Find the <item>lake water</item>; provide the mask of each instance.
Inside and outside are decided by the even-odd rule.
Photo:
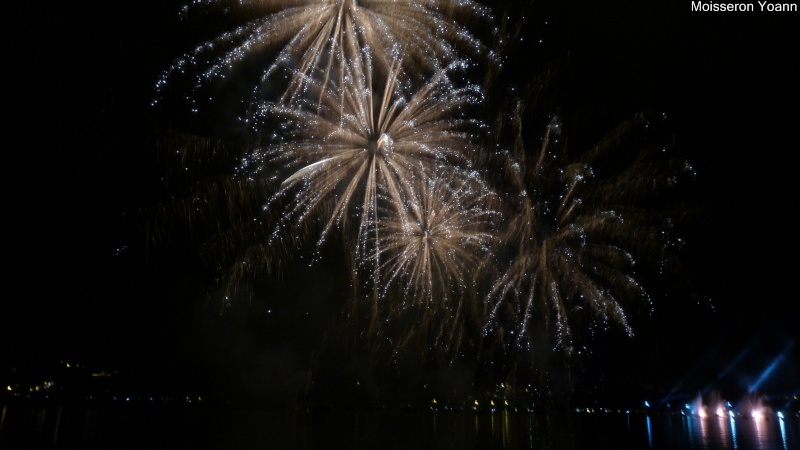
[[[678,414],[576,413],[559,414],[500,412],[491,413],[426,411],[420,412],[358,411],[336,412],[281,412],[242,408],[223,408],[207,406],[77,405],[61,406],[0,402],[0,449],[197,449],[570,449],[677,449],[800,450],[800,418],[793,414],[783,419],[773,415],[763,419],[720,417],[703,418]]]

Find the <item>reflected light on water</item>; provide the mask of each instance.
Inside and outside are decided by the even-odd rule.
[[[55,443],[58,441],[59,433],[61,422],[63,407],[59,406],[57,410],[57,414],[56,421],[54,428],[53,437],[53,442]]]
[[[794,427],[779,415],[763,411],[752,411],[746,415],[730,414],[706,417],[694,416],[683,416],[682,421],[683,435],[689,448],[719,448],[726,449],[753,448],[767,450],[791,450],[794,446],[794,440],[797,432]],[[653,419],[649,418],[646,424],[648,445],[658,447],[659,437],[652,434],[651,427],[657,427],[658,416]]]
[[[169,448],[237,448],[241,450],[272,448],[277,441],[295,444],[287,448],[331,450],[361,448],[491,448],[501,450],[597,449],[600,442],[608,448],[677,449],[684,448],[786,450],[797,449],[800,438],[798,414],[766,413],[759,419],[744,413],[712,414],[705,418],[687,414],[650,412],[646,414],[628,413],[516,413],[512,411],[482,412],[443,412],[439,411],[411,412],[331,412],[286,414],[282,412],[209,408],[195,409],[116,407],[85,407],[0,404],[0,448],[29,448],[12,445],[32,442],[41,444],[38,448],[61,450],[76,448],[121,448],[132,437],[141,440],[139,448],[164,448],[163,443],[169,441]]]
[[[47,416],[48,409],[44,408],[40,408],[36,414],[36,429],[39,433],[43,433],[45,429],[45,423]]]
[[[767,428],[766,419],[764,414],[762,410],[758,409],[752,411],[752,421],[755,428],[756,437],[758,442],[761,443],[766,442],[769,438],[769,429]]]
[[[727,429],[728,425],[726,419],[728,418],[728,414],[720,414],[720,410],[717,413],[717,422],[719,430],[720,438],[722,444],[724,448],[729,448],[728,435],[729,433]]]
[[[685,432],[685,435],[689,437],[689,439],[693,441],[695,436],[693,424],[693,418],[690,416],[684,416],[683,420]]]
[[[784,418],[782,413],[778,413],[780,431],[782,440],[783,446],[785,450],[788,450],[788,447],[786,433],[786,429],[784,421]]]
[[[503,417],[503,448],[512,448],[513,443],[511,441],[513,437],[511,421],[509,415],[511,414],[507,411],[503,411],[502,415]]]
[[[736,432],[736,428],[735,424],[734,415],[731,413],[729,416],[729,420],[731,431],[733,446],[734,449],[737,449],[738,447]]]
[[[528,448],[534,448],[534,424],[535,426],[534,416],[530,415],[527,420],[527,430],[528,428],[527,442]]]
[[[3,431],[7,415],[8,407],[7,405],[3,405],[2,411],[0,414],[0,432]]]
[[[699,428],[701,444],[702,448],[708,448],[709,442],[709,434],[707,420],[707,416],[704,409],[703,412],[700,416],[698,423],[698,428]]]

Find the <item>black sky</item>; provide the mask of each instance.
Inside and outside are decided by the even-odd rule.
[[[7,83],[6,134],[7,249],[7,290],[0,315],[0,368],[52,359],[72,359],[128,367],[145,375],[179,373],[231,379],[264,393],[263,377],[295,381],[309,358],[306,325],[301,313],[330,308],[301,302],[285,310],[278,324],[266,312],[271,306],[257,303],[221,315],[214,304],[205,303],[198,260],[180,245],[160,251],[144,245],[136,214],[162,195],[152,141],[157,117],[150,105],[155,81],[169,63],[196,43],[188,25],[179,22],[177,1],[153,1],[136,3],[88,1],[77,5],[30,6],[18,18],[5,69],[13,79]],[[689,1],[623,1],[608,2],[534,1],[526,26],[526,44],[507,66],[520,81],[536,70],[527,63],[535,56],[564,64],[562,108],[589,135],[600,133],[639,110],[666,113],[674,133],[674,151],[686,155],[698,171],[694,197],[701,213],[686,234],[688,242],[683,256],[694,295],[662,299],[633,340],[609,338],[594,356],[606,389],[623,390],[634,373],[653,392],[707,388],[724,367],[744,353],[728,384],[746,385],[785,349],[790,349],[771,381],[776,389],[800,389],[797,276],[799,248],[795,215],[800,202],[796,162],[800,93],[799,13],[691,13]],[[274,295],[281,298],[317,298],[326,286],[336,286],[335,275],[322,269],[309,287],[287,287]]]

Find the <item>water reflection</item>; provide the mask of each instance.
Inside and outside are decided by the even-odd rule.
[[[764,448],[762,444],[764,441],[769,439],[770,429],[766,425],[766,418],[760,414],[756,414],[751,418],[751,422],[756,434],[756,440],[759,445],[759,450]]]
[[[701,443],[700,448],[708,448],[709,439],[709,433],[707,421],[707,415],[705,414],[696,419],[698,423],[697,426],[699,430],[699,436]]]
[[[2,408],[2,412],[0,412],[0,432],[2,432],[4,428],[6,420],[8,410],[8,406],[3,404]]]
[[[726,416],[717,416],[716,421],[709,417],[685,416],[686,432],[689,438],[689,446],[693,448],[755,449],[770,450],[788,450],[794,446],[798,445],[798,420],[796,416],[793,422],[787,426],[786,420],[777,415],[754,415],[749,417],[730,414]]]
[[[547,414],[543,412],[521,413],[498,411],[494,413],[425,411],[419,412],[359,411],[309,413],[229,409],[206,407],[163,408],[87,406],[60,406],[9,404],[0,406],[0,448],[64,449],[69,448],[178,448],[209,449],[226,448],[249,449],[351,449],[396,448],[537,450],[619,448],[678,449],[685,448],[787,450],[800,448],[800,417],[794,414],[781,417],[774,415],[759,419],[730,415],[703,417],[676,414],[598,413]]]
[[[783,415],[781,413],[779,416],[779,423],[781,435],[781,439],[785,450],[788,450],[787,440],[786,433],[786,428]]]
[[[716,426],[719,430],[720,436],[720,441],[723,447],[729,448],[730,446],[729,440],[730,432],[727,425],[728,415],[722,411],[718,411],[715,415],[716,421]]]
[[[58,441],[58,435],[61,424],[61,421],[63,408],[64,407],[60,406],[57,409],[57,413],[53,434],[53,441],[54,443]]]

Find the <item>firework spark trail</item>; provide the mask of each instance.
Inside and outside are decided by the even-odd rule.
[[[483,316],[482,306],[464,303],[475,293],[475,276],[486,255],[490,254],[498,238],[492,233],[501,219],[500,213],[494,209],[497,200],[493,192],[478,178],[453,177],[446,166],[436,172],[440,175],[430,179],[423,173],[423,179],[412,185],[405,185],[405,202],[401,204],[390,202],[385,205],[400,209],[386,211],[378,224],[375,258],[380,278],[381,304],[372,322],[413,314],[415,326],[406,333],[406,341],[419,334],[422,342],[438,342],[441,347],[457,349],[462,335],[465,320]],[[479,311],[465,311],[477,307]],[[399,348],[406,342],[400,341]]]
[[[287,103],[303,94],[304,82],[310,74],[323,73],[328,77],[338,72],[340,63],[356,57],[358,52],[369,52],[376,68],[383,75],[390,73],[396,61],[401,61],[400,79],[423,80],[457,58],[464,52],[477,56],[487,53],[481,41],[471,33],[465,24],[476,23],[491,24],[494,19],[489,9],[471,0],[284,0],[201,0],[183,8],[187,11],[196,6],[214,6],[243,15],[244,24],[200,45],[172,65],[157,82],[157,91],[163,91],[174,74],[186,72],[194,66],[202,70],[195,85],[198,89],[216,79],[226,78],[246,62],[258,57],[257,66],[264,68],[253,92],[253,102],[259,102],[259,89],[287,68],[294,74],[283,99]]]
[[[522,139],[522,108],[518,108],[513,121],[515,143],[505,165],[505,175],[515,195],[509,204],[514,212],[507,238],[516,252],[508,267],[493,283],[487,299],[491,309],[484,332],[489,334],[501,328],[510,328],[520,346],[527,347],[531,326],[555,326],[556,345],[570,354],[573,350],[573,327],[584,308],[602,323],[615,323],[628,333],[633,334],[622,302],[633,299],[649,300],[648,294],[635,276],[635,255],[659,254],[667,246],[658,230],[658,215],[637,204],[642,198],[651,197],[657,189],[673,185],[679,172],[694,173],[690,165],[650,165],[639,148],[633,162],[621,170],[597,174],[596,168],[601,158],[615,152],[620,141],[634,127],[642,125],[643,117],[639,116],[623,124],[588,152],[571,161],[560,138],[561,125],[557,117],[547,126],[538,154],[529,154]]]
[[[317,246],[321,248],[333,229],[340,228],[346,236],[355,238],[356,259],[363,263],[365,258],[364,250],[372,229],[376,227],[379,198],[399,205],[408,200],[403,195],[413,189],[409,186],[420,181],[420,167],[432,170],[446,167],[453,175],[471,170],[471,160],[482,150],[476,145],[474,133],[480,131],[480,123],[463,117],[464,109],[481,100],[480,90],[475,86],[455,87],[448,76],[449,72],[465,68],[465,63],[457,62],[444,69],[424,86],[408,96],[403,95],[396,82],[397,71],[391,73],[383,83],[383,91],[375,91],[380,84],[374,80],[369,57],[346,63],[345,84],[317,81],[311,84],[314,90],[306,101],[291,105],[272,103],[264,104],[260,116],[280,121],[283,132],[282,141],[253,151],[244,158],[239,172],[251,177],[262,176],[274,168],[282,182],[273,202],[279,199],[289,202],[282,225],[292,227],[310,220],[323,222]]]

